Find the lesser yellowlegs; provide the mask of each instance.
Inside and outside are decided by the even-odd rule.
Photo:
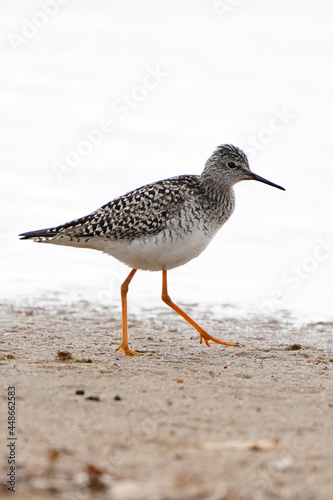
[[[167,271],[184,264],[196,257],[204,250],[217,232],[232,214],[235,204],[233,185],[243,180],[256,180],[284,190],[284,188],[261,177],[250,171],[248,160],[243,151],[233,145],[220,145],[207,161],[202,175],[183,175],[156,182],[139,188],[109,202],[89,215],[58,226],[21,234],[22,239],[32,239],[37,242],[42,242],[100,250],[113,256],[133,269],[121,286],[122,318],[122,342],[118,348],[128,355],[138,353],[129,349],[127,329],[127,293],[129,284],[137,270],[162,271],[162,300],[193,326],[200,333],[200,342],[204,341],[208,347],[210,340],[222,345],[237,346],[237,342],[227,342],[210,335],[170,299],[167,289]]]

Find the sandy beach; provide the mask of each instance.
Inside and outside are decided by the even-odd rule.
[[[178,316],[164,308],[142,318],[129,317],[131,348],[146,351],[145,355],[126,357],[114,350],[120,342],[121,326],[119,310],[93,306],[85,301],[66,306],[55,303],[38,308],[3,303],[0,308],[2,329],[1,344],[2,401],[1,410],[2,445],[1,452],[1,496],[11,498],[6,483],[8,470],[7,425],[7,386],[14,386],[16,393],[16,499],[81,499],[94,498],[120,500],[242,500],[286,499],[299,500],[327,500],[333,497],[332,465],[333,461],[332,433],[333,397],[332,369],[333,365],[332,323],[318,323],[295,327],[287,320],[212,318],[210,314],[187,308],[209,332],[226,340],[238,340],[242,345],[238,348],[200,345],[198,334]]]

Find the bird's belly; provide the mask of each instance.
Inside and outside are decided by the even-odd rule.
[[[161,232],[156,235],[138,239],[128,240],[119,240],[115,241],[104,239],[94,238],[92,242],[91,247],[102,251],[113,256],[120,261],[132,268],[152,271],[167,270],[183,265],[200,254],[207,246],[212,238],[199,229],[195,229],[189,233],[171,237],[167,232]]]

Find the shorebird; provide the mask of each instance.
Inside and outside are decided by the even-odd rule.
[[[104,205],[89,215],[55,227],[20,234],[21,239],[32,239],[37,242],[48,243],[100,250],[111,255],[131,268],[131,272],[121,286],[122,320],[122,342],[116,350],[121,349],[125,355],[134,355],[140,353],[129,349],[127,325],[127,294],[129,285],[137,270],[162,271],[162,300],[196,329],[200,335],[200,342],[210,346],[209,341],[228,346],[238,346],[238,342],[227,342],[209,334],[169,298],[167,284],[167,271],[185,264],[200,254],[207,246],[217,232],[230,217],[235,207],[234,185],[243,180],[255,180],[283,190],[284,188],[267,180],[251,171],[245,153],[237,147],[228,144],[219,146],[208,159],[201,175],[182,175],[155,182],[129,192]]]

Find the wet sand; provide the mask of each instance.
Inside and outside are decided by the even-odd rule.
[[[120,311],[79,302],[67,306],[55,304],[40,308],[6,304],[0,306],[1,330],[0,360],[2,385],[1,424],[1,497],[10,498],[6,483],[8,449],[5,444],[7,436],[7,386],[15,386],[17,426],[16,499],[82,499],[93,498],[119,500],[262,500],[271,499],[328,500],[333,497],[332,465],[333,461],[333,381],[333,323],[308,324],[296,329],[290,322],[261,319],[219,319],[190,308],[186,308],[210,333],[226,340],[236,340],[242,344],[239,348],[200,345],[198,334],[171,310],[162,309],[141,319],[129,317],[130,348],[147,351],[143,356],[126,357],[115,350],[121,339]]]

